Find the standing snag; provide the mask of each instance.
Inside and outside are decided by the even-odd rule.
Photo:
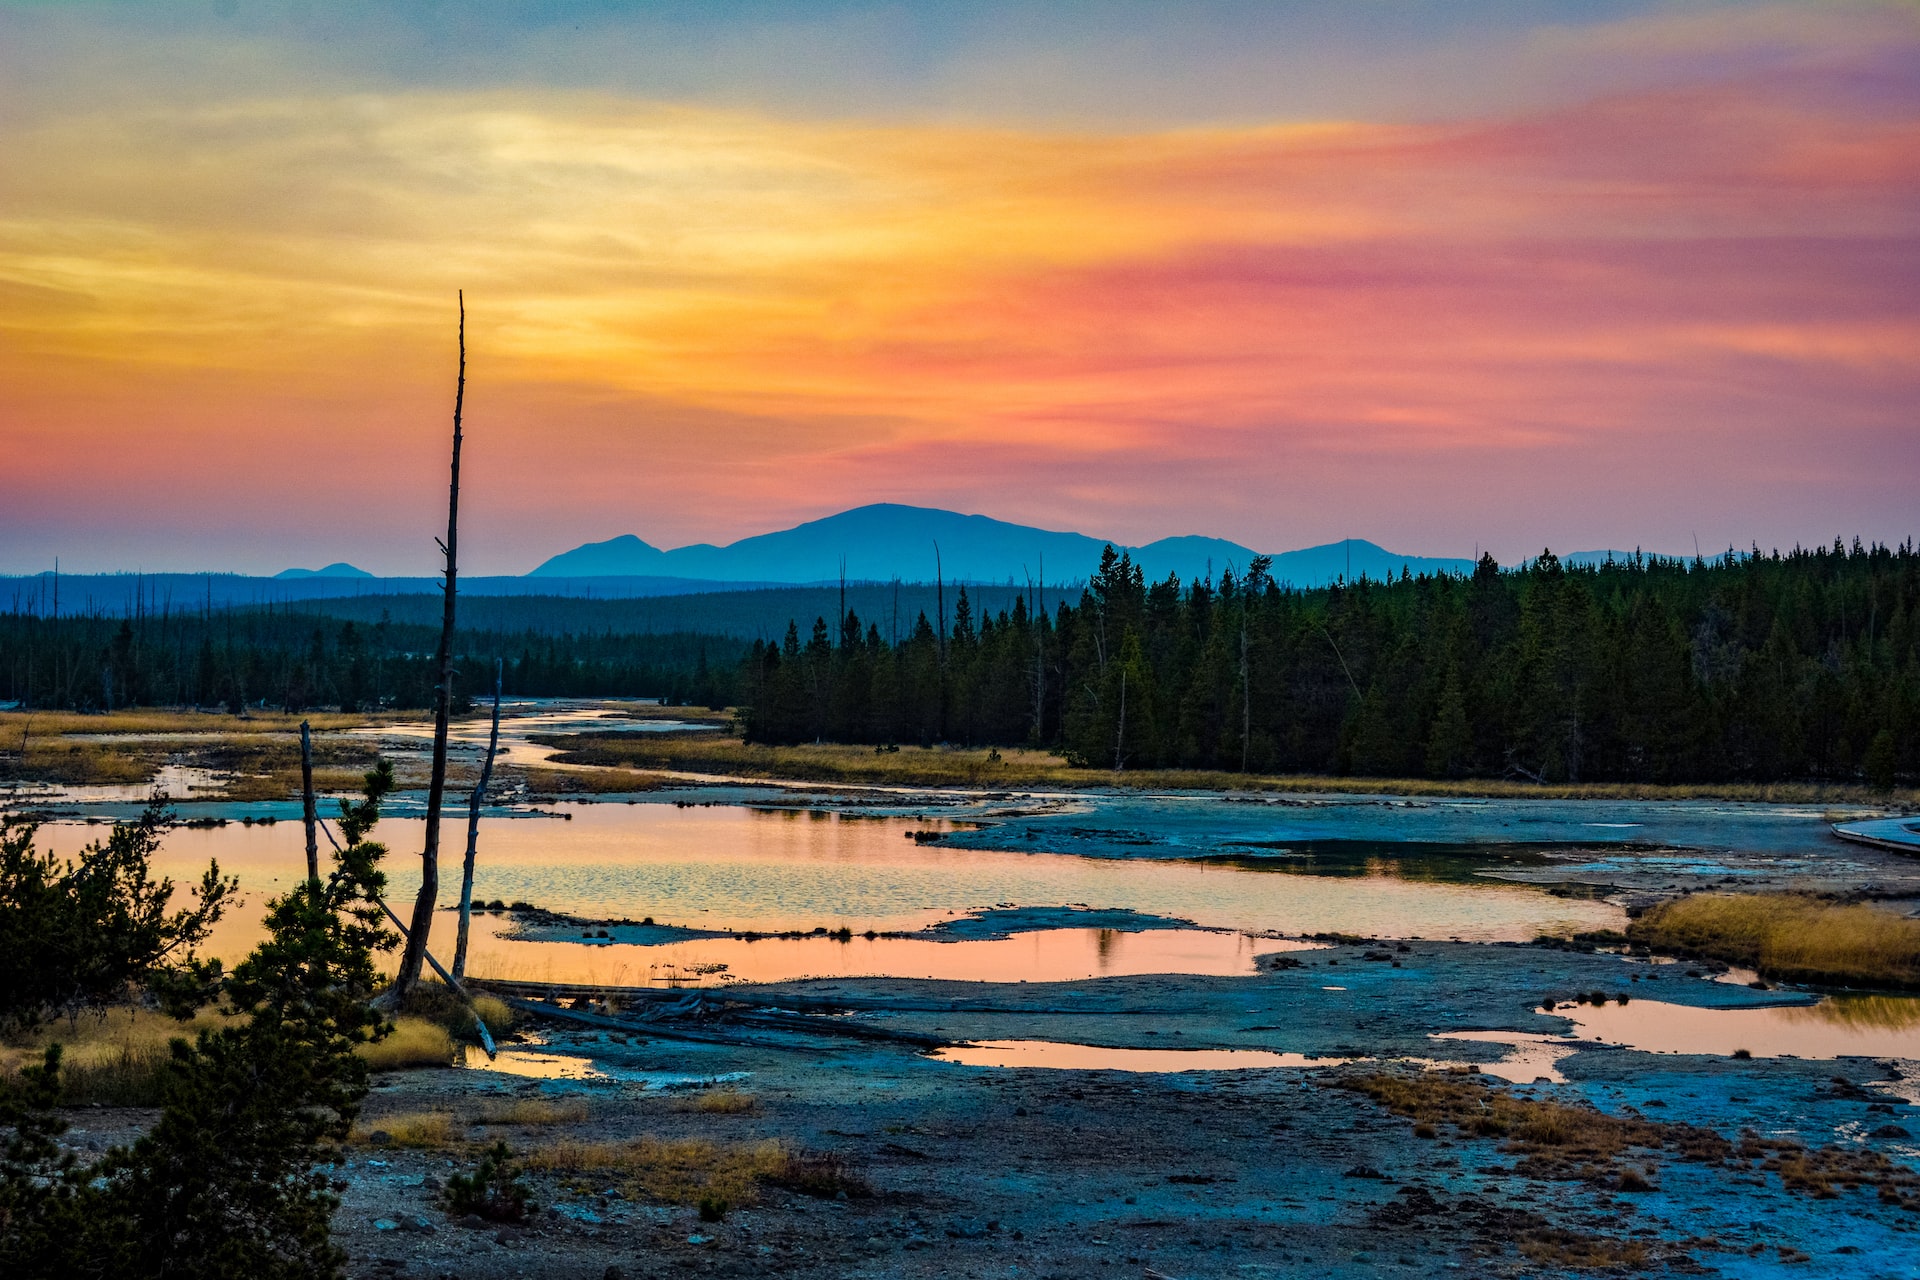
[[[447,537],[441,544],[445,559],[444,599],[442,629],[436,654],[435,722],[425,830],[421,860],[421,885],[417,896],[402,961],[394,985],[394,998],[402,1000],[419,980],[429,938],[438,891],[438,860],[441,808],[444,800],[452,678],[452,647],[456,613],[458,508],[466,354],[464,335],[464,293],[459,294],[459,365],[453,421]]]

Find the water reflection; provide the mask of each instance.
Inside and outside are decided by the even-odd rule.
[[[1052,982],[1147,974],[1252,975],[1257,954],[1299,949],[1309,944],[1249,937],[1238,933],[1172,929],[1127,931],[1078,928],[1038,930],[998,939],[941,942],[920,938],[762,938],[751,942],[738,938],[703,939],[649,946],[617,944],[581,945],[523,941],[500,935],[501,925],[489,922],[485,934],[475,938],[470,970],[475,976],[594,985],[696,986],[741,982],[765,983],[816,977],[896,977],[989,982]]]
[[[469,1069],[492,1071],[527,1078],[553,1080],[590,1080],[611,1078],[607,1073],[597,1069],[589,1058],[514,1048],[503,1048],[491,1059],[479,1045],[464,1045],[461,1065]]]
[[[1269,875],[1227,864],[1171,859],[1113,859],[920,844],[909,837],[916,831],[951,830],[955,824],[921,817],[855,818],[825,812],[803,818],[738,806],[682,807],[664,803],[559,805],[573,820],[489,818],[482,823],[476,897],[527,902],[592,918],[654,919],[702,929],[768,932],[846,926],[856,933],[912,930],[1003,903],[1126,909],[1239,932],[1292,934],[1331,931],[1387,937],[1455,937],[1476,941],[1527,940],[1540,933],[1621,927],[1625,914],[1608,903],[1553,897],[1535,887],[1500,881],[1455,882],[1378,874]],[[258,913],[268,895],[288,889],[305,868],[299,823],[172,831],[157,860],[158,869],[185,884],[213,858],[240,878],[249,903],[222,925],[209,950],[230,960],[244,953],[258,937]],[[419,820],[391,817],[378,832],[394,851],[387,863],[394,902],[408,901],[418,881]],[[66,855],[103,832],[80,823],[56,822],[43,827],[43,843]],[[678,964],[716,959],[687,953],[653,957]],[[442,872],[449,904],[459,878]]]
[[[1656,1053],[1730,1055],[1744,1050],[1749,1056],[1824,1059],[1848,1056],[1920,1058],[1920,999],[1894,996],[1831,996],[1814,1005],[1713,1009],[1636,999],[1627,1005],[1577,1006],[1556,1011],[1573,1022],[1582,1037]]]
[[[1035,1040],[978,1041],[940,1049],[929,1056],[937,1060],[979,1067],[1078,1070],[1108,1070],[1145,1073],[1338,1066],[1354,1060],[1349,1058],[1316,1058],[1298,1054],[1258,1050],[1224,1049],[1150,1049],[1118,1048]]]
[[[1566,1078],[1556,1064],[1580,1048],[1555,1037],[1537,1034],[1499,1031],[1464,1031],[1432,1034],[1429,1038],[1436,1041],[1459,1041],[1508,1045],[1508,1052],[1496,1061],[1473,1064],[1480,1073],[1518,1084],[1531,1084],[1541,1080],[1551,1083],[1565,1083]],[[1431,1062],[1432,1067],[1463,1065],[1450,1062]]]

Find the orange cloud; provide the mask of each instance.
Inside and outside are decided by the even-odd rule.
[[[1920,127],[1906,91],[1882,90],[1888,52],[1783,78],[1621,95],[1530,117],[1421,126],[1333,123],[1129,134],[805,123],[575,95],[350,95],[68,116],[9,134],[0,201],[0,415],[10,454],[0,493],[24,523],[71,515],[182,534],[181,507],[241,525],[271,512],[304,537],[354,522],[365,559],[396,536],[426,542],[450,372],[450,297],[468,290],[473,358],[470,472],[495,569],[520,569],[568,541],[630,529],[659,540],[732,537],[857,501],[906,497],[1137,537],[1204,529],[1276,546],[1355,532],[1452,545],[1569,518],[1590,538],[1675,538],[1674,501],[1724,521],[1788,485],[1797,458],[1880,502],[1887,459],[1915,460],[1903,425],[1920,389]],[[1606,494],[1573,458],[1627,450],[1666,456],[1621,463]],[[1704,501],[1677,478],[1719,468],[1719,489]],[[1491,477],[1511,487],[1494,519],[1483,490]],[[256,501],[294,475],[300,498]]]

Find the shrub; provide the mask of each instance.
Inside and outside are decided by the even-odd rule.
[[[470,1174],[453,1174],[448,1180],[445,1202],[449,1212],[455,1216],[476,1215],[489,1221],[516,1222],[524,1220],[530,1208],[530,1190],[521,1181],[523,1168],[512,1161],[511,1152],[504,1141],[497,1141]]]
[[[116,822],[107,840],[90,842],[73,861],[34,850],[36,823],[0,815],[0,1029],[31,1027],[51,1016],[119,1002],[134,988],[158,984],[168,992],[188,993],[211,976],[196,965],[193,953],[219,919],[238,884],[210,864],[195,891],[193,904],[170,912],[175,886],[169,878],[153,879],[150,866],[171,818],[163,797],[156,797],[135,822]]]
[[[367,1067],[352,1049],[384,1031],[369,1002],[377,977],[372,954],[395,940],[381,923],[382,847],[365,841],[393,775],[384,761],[366,777],[366,798],[339,815],[345,845],[325,882],[303,882],[268,906],[266,939],[220,985],[233,1017],[223,1025],[172,1042],[163,1081],[163,1110],[151,1131],[86,1165],[54,1142],[64,1125],[51,1108],[58,1101],[61,1045],[49,1046],[40,1065],[23,1071],[17,1084],[0,1080],[0,1170],[0,1253],[12,1275],[192,1276],[216,1280],[270,1280],[340,1276],[345,1257],[330,1240],[331,1215],[337,1203],[324,1168],[348,1134],[366,1091]]]

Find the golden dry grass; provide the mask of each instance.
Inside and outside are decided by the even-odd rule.
[[[860,785],[1005,788],[1014,787],[1177,789],[1294,793],[1309,792],[1548,799],[1668,799],[1711,798],[1765,802],[1882,804],[1888,799],[1858,786],[1795,783],[1662,785],[1619,783],[1546,784],[1488,779],[1357,778],[1320,775],[1251,775],[1219,771],[1174,769],[1115,771],[1074,768],[1054,752],[1017,748],[979,748],[901,746],[896,752],[876,753],[872,747],[844,744],[809,744],[777,747],[749,744],[728,734],[535,735],[534,741],[562,749],[558,761],[576,765],[664,769],[693,773]],[[1920,800],[1920,791],[1908,790],[1895,799]]]
[[[486,1025],[490,1032],[497,1033],[513,1028],[519,1018],[518,1013],[502,999],[493,995],[480,993],[474,995],[471,1005],[472,1010]]]
[[[579,1099],[554,1100],[532,1097],[484,1104],[478,1114],[477,1123],[489,1125],[537,1127],[576,1123],[586,1120],[588,1115],[587,1103]]]
[[[1628,937],[1657,951],[1710,958],[1749,968],[1772,980],[1920,989],[1920,921],[1872,904],[1839,904],[1806,893],[1696,895],[1657,905],[1629,925]]]
[[[341,737],[342,731],[396,717],[316,712],[300,716],[263,712],[245,718],[186,710],[138,710],[99,715],[58,712],[0,712],[0,778],[72,785],[140,785],[149,782],[161,765],[170,760],[235,774],[223,797],[242,801],[285,798],[299,786],[297,733],[302,718],[310,721],[315,732],[316,783],[325,791],[353,791],[374,755],[373,744]]]
[[[622,768],[558,769],[530,767],[502,772],[523,782],[530,791],[550,795],[593,795],[656,791],[672,781],[660,774]]]
[[[173,1038],[193,1040],[199,1031],[226,1025],[229,1020],[214,1010],[204,1010],[185,1024],[153,1010],[119,1007],[71,1021],[60,1020],[0,1043],[0,1078],[15,1078],[22,1067],[39,1063],[48,1044],[61,1043],[63,1096],[71,1104],[98,1102],[109,1105],[152,1106],[160,1101],[161,1078]]]
[[[390,1146],[419,1149],[444,1149],[458,1144],[460,1139],[453,1114],[437,1111],[396,1113],[362,1120],[355,1125],[349,1140],[366,1145]]]
[[[785,1176],[797,1157],[779,1141],[722,1144],[703,1139],[663,1139],[644,1137],[624,1142],[600,1142],[558,1138],[528,1151],[524,1161],[532,1169],[564,1173],[588,1173],[620,1179],[633,1191],[659,1201],[687,1206],[712,1197],[736,1206],[755,1203],[761,1182]]]
[[[98,714],[57,711],[0,711],[0,749],[13,747],[24,727],[30,722],[32,736],[182,733],[204,733],[234,736],[297,734],[300,723],[308,720],[314,732],[331,732],[410,718],[389,713],[379,715],[312,711],[296,714],[260,710],[243,717],[217,712],[186,709],[149,708]]]
[[[757,1103],[753,1095],[733,1089],[719,1089],[702,1092],[690,1098],[682,1099],[676,1102],[675,1109],[705,1114],[726,1115],[744,1114],[755,1110]]]
[[[1733,1168],[1745,1161],[1753,1170],[1778,1173],[1784,1189],[1829,1199],[1845,1188],[1876,1188],[1883,1203],[1920,1210],[1920,1176],[1871,1148],[1835,1146],[1811,1148],[1790,1139],[1766,1139],[1748,1130],[1737,1144],[1715,1131],[1690,1124],[1656,1122],[1635,1114],[1613,1115],[1586,1105],[1573,1105],[1522,1096],[1472,1073],[1436,1072],[1415,1076],[1382,1073],[1346,1077],[1337,1086],[1358,1091],[1432,1132],[1449,1125],[1457,1137],[1502,1139],[1502,1150],[1520,1157],[1513,1170],[1523,1177],[1584,1181],[1630,1191],[1651,1189],[1643,1174],[1652,1172],[1634,1152],[1662,1152],[1692,1163]],[[1564,1250],[1559,1266],[1613,1265],[1602,1260],[1616,1243],[1597,1237],[1537,1237],[1546,1251],[1537,1261]],[[1602,1247],[1585,1261],[1583,1241]]]
[[[359,1046],[355,1051],[375,1071],[444,1067],[452,1064],[455,1048],[451,1035],[445,1027],[421,1017],[404,1015],[395,1020],[394,1031],[379,1041]]]

